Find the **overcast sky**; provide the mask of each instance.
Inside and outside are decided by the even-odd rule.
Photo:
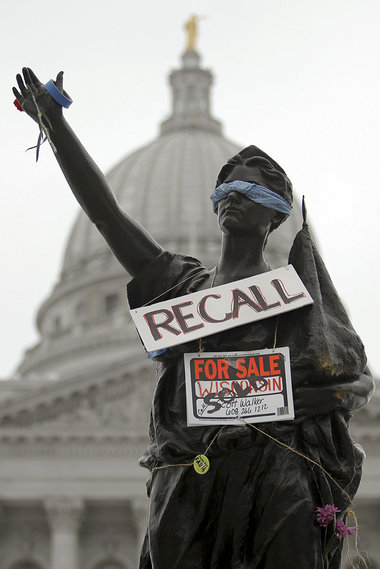
[[[378,352],[379,211],[380,117],[380,4],[378,0],[241,0],[235,3],[225,0],[160,0],[66,0],[60,3],[49,0],[2,0],[0,7],[0,43],[2,58],[0,90],[1,144],[0,161],[1,195],[1,337],[0,378],[10,377],[25,350],[38,340],[34,325],[35,313],[58,279],[65,245],[78,208],[46,144],[37,165],[33,153],[24,150],[36,143],[37,131],[33,122],[15,109],[11,90],[15,75],[25,65],[32,67],[45,83],[61,69],[65,71],[65,86],[75,102],[65,115],[101,168],[106,171],[123,156],[157,136],[159,122],[170,113],[170,98],[166,75],[177,66],[185,45],[184,22],[192,13],[203,15],[198,44],[203,66],[214,71],[213,114],[224,123],[226,137],[241,145],[256,144],[275,158],[285,168],[299,195],[306,194],[308,210],[325,262],[355,326],[366,345],[370,366],[380,375]]]

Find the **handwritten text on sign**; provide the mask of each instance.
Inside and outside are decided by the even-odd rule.
[[[158,350],[190,341],[228,329],[302,307],[314,302],[291,264],[279,269],[209,289],[200,291],[151,305],[131,310],[131,314],[144,344],[148,352]]]
[[[294,411],[290,372],[289,347],[246,352],[200,353],[184,354],[187,413],[187,426],[222,424],[236,424],[239,418],[251,423],[294,419]]]

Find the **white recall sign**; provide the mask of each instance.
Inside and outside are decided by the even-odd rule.
[[[131,310],[131,315],[147,351],[152,352],[187,342],[228,329],[290,311],[312,303],[313,300],[291,264],[278,269],[226,284]]]
[[[187,426],[243,424],[239,418],[249,423],[290,420],[294,418],[294,410],[290,366],[289,347],[253,351],[235,352],[200,353],[184,354],[186,392]]]

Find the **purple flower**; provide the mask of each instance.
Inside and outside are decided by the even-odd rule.
[[[334,520],[335,514],[342,511],[333,505],[328,504],[323,507],[317,507],[316,510],[316,519],[320,526],[323,527],[327,527],[327,526],[330,522]]]
[[[349,535],[354,535],[356,532],[356,527],[347,527],[343,521],[339,520],[336,521],[336,526],[337,536],[339,540],[342,540],[344,536]]]

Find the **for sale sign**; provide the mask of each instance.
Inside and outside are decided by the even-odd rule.
[[[294,418],[294,408],[291,381],[289,347],[246,352],[200,353],[184,354],[187,412],[187,426],[208,425],[222,425],[237,424],[239,418],[251,423],[289,420]]]
[[[247,323],[274,316],[313,303],[313,300],[291,264],[275,270],[206,290],[202,290],[180,297],[131,310],[131,314],[147,351],[152,352],[190,341]]]

